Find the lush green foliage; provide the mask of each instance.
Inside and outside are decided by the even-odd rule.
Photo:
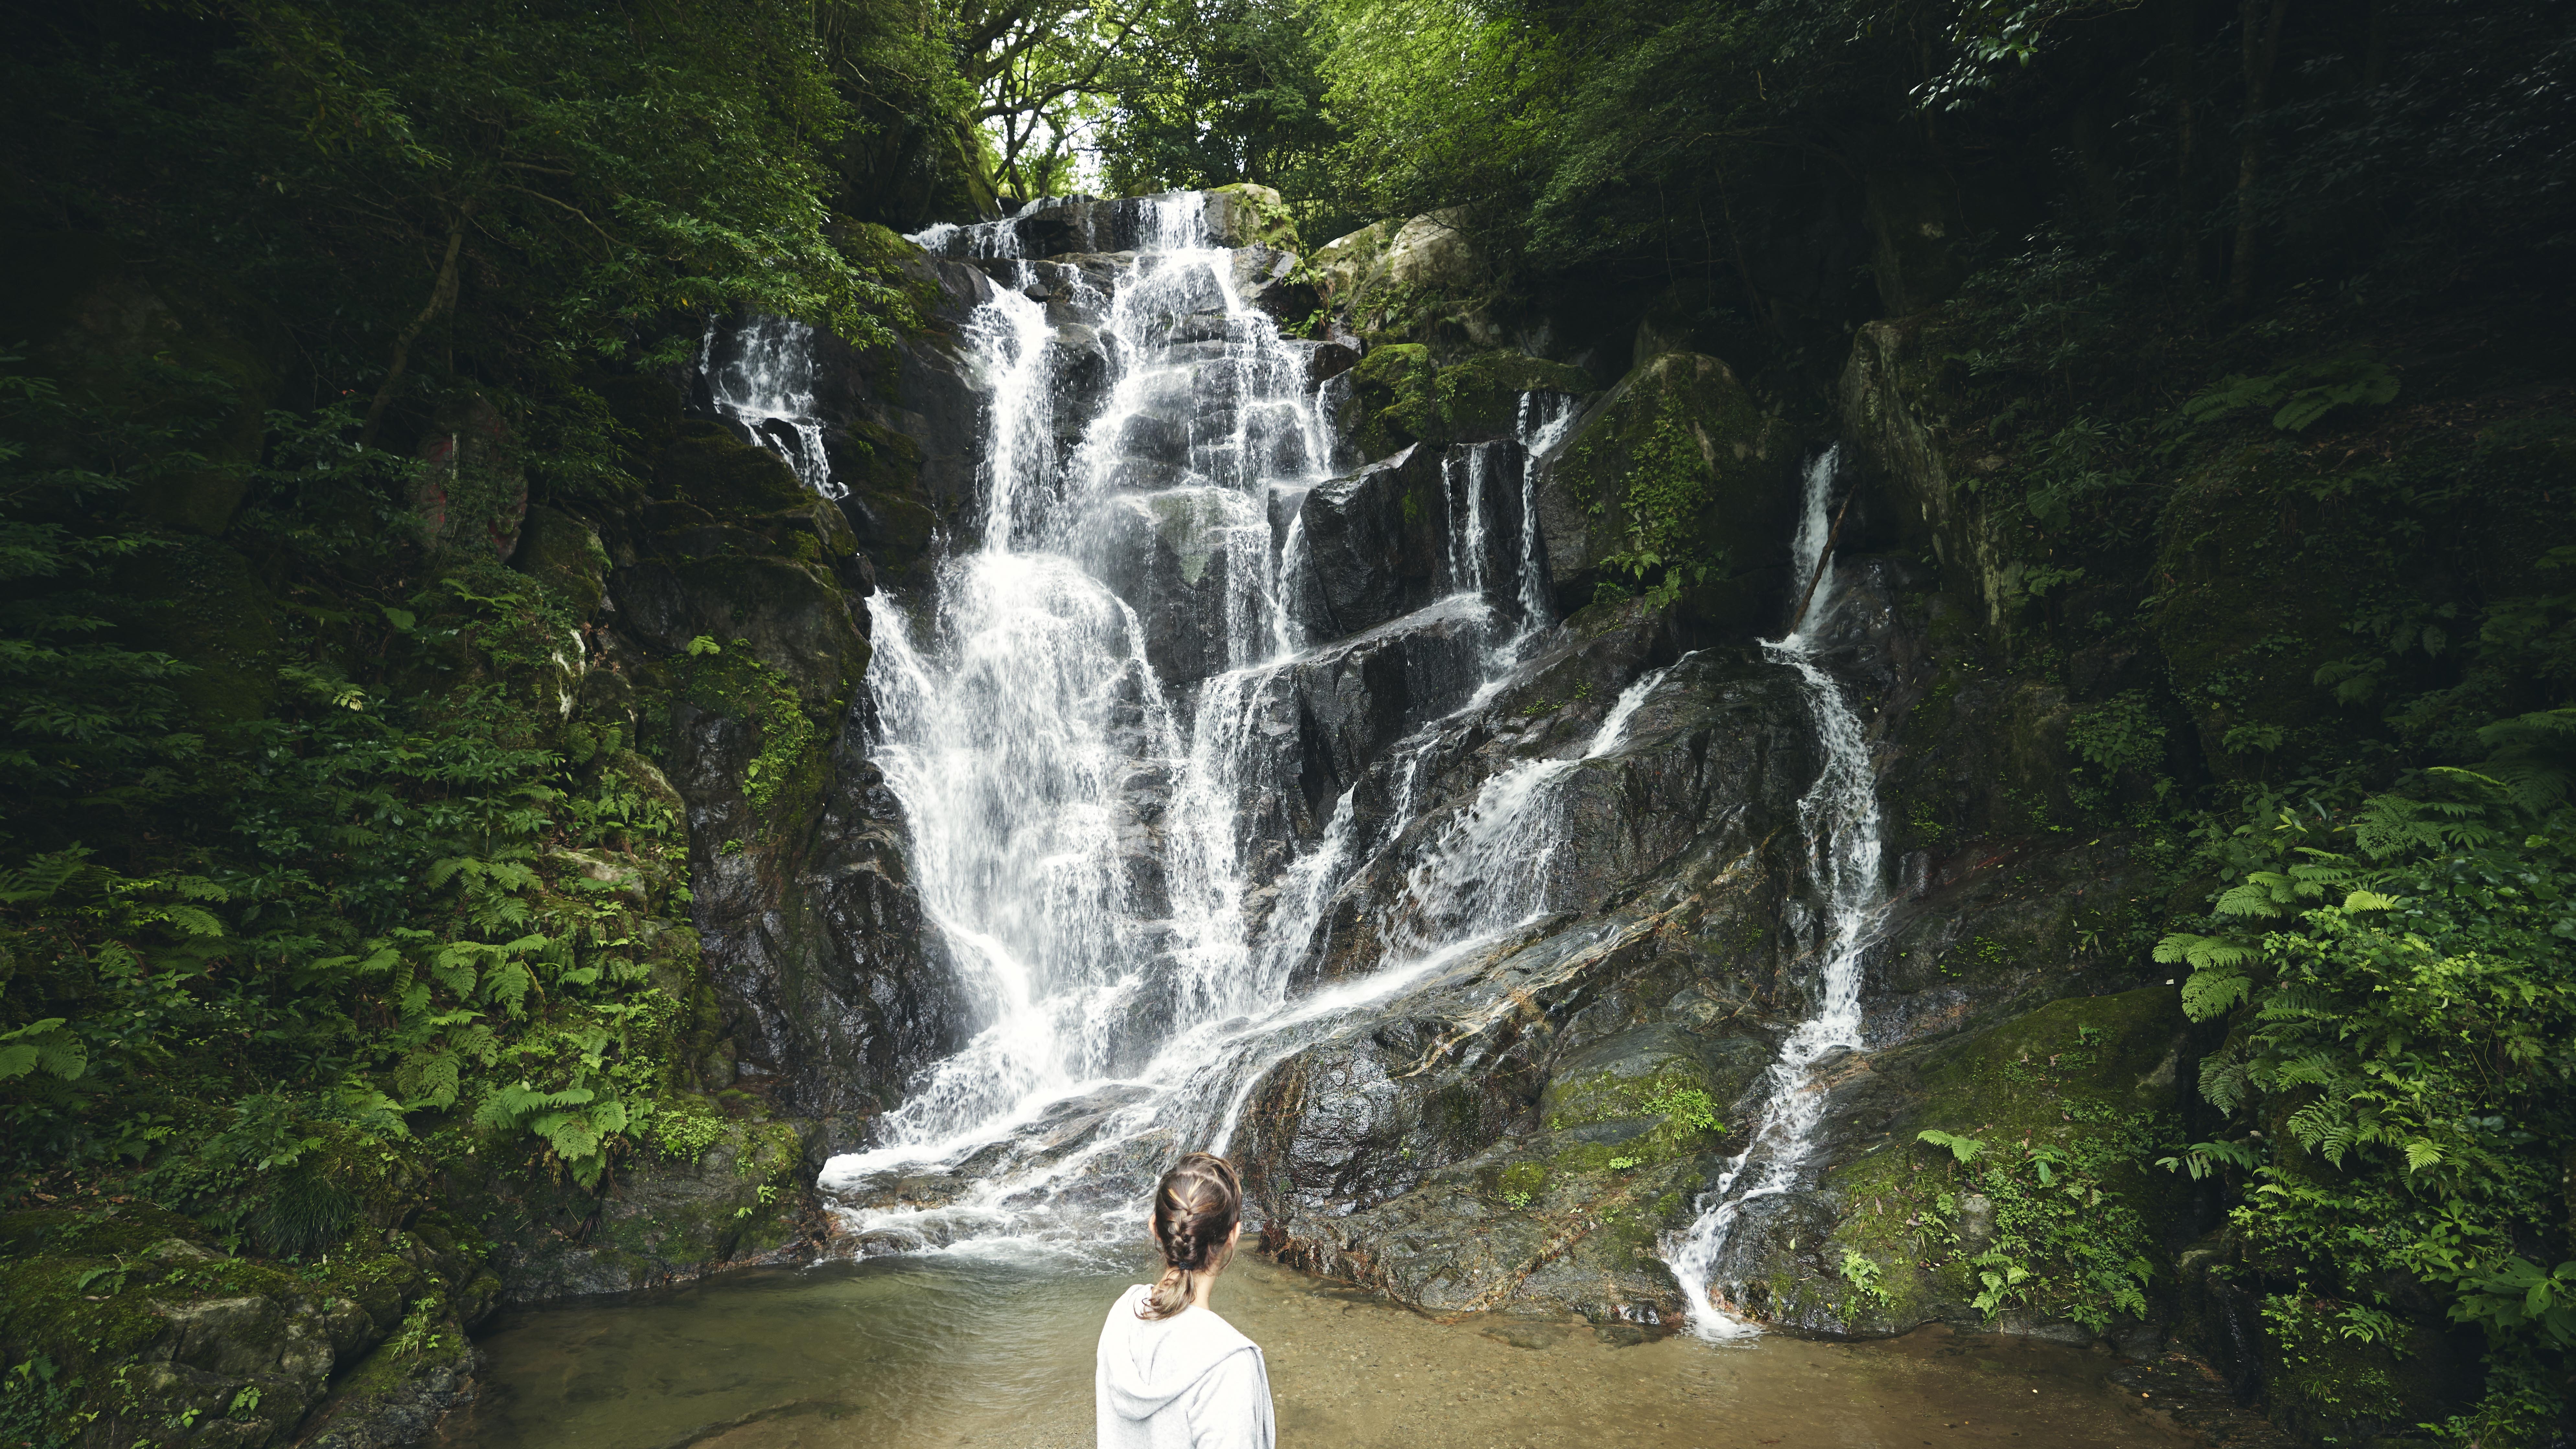
[[[2249,1180],[2233,1218],[2248,1272],[2286,1339],[2299,1339],[2320,1315],[2336,1318],[2344,1335],[2403,1344],[2391,1307],[2411,1283],[2439,1293],[2453,1319],[2483,1327],[2489,1339],[2489,1396],[2463,1430],[2515,1443],[2546,1432],[2545,1356],[2576,1347],[2576,1244],[2569,1240],[2564,1177],[2576,1130],[2576,861],[2567,844],[2576,812],[2528,809],[2510,786],[2486,775],[2445,770],[2418,795],[2374,794],[2340,816],[2280,808],[2227,836],[2220,851],[2248,869],[2217,901],[2214,929],[2168,936],[2157,959],[2191,965],[2184,1004],[2196,1017],[2228,1017],[2231,1036],[2200,1068],[2204,1096],[2248,1124],[2244,1140],[2194,1149],[2193,1171],[2224,1164]]]
[[[740,307],[810,317],[863,344],[907,322],[901,297],[834,239],[869,166],[920,167],[865,148],[955,118],[964,100],[941,14],[906,4],[441,7],[244,0],[237,4],[22,8],[0,30],[7,246],[15,276],[0,376],[0,1138],[5,1192],[126,1193],[186,1211],[235,1240],[281,1256],[325,1252],[380,1198],[474,1154],[537,1158],[586,1186],[624,1150],[704,1148],[709,1114],[675,1097],[697,1008],[678,826],[640,740],[576,717],[582,601],[433,531],[416,509],[432,488],[526,484],[540,502],[599,511],[634,495],[630,443],[599,396],[688,351],[711,312]],[[503,455],[441,476],[414,453],[476,407]],[[801,760],[813,723],[769,681],[772,744]]]
[[[1104,75],[1098,126],[1106,185],[1119,195],[1254,182],[1308,201],[1330,194],[1330,164],[1341,134],[1325,111],[1313,6],[1305,0],[1224,0],[1220,3],[1178,5],[1150,16],[1128,40]],[[1340,217],[1315,215],[1309,206],[1300,224],[1320,241],[1347,229]]]
[[[583,868],[600,846],[653,863],[674,850],[676,823],[615,764],[621,741],[565,736],[546,719],[567,624],[536,583],[487,563],[404,588],[304,593],[286,692],[261,716],[133,742],[123,756],[96,754],[93,740],[21,735],[34,762],[102,792],[57,791],[47,819],[19,826],[16,845],[69,836],[0,870],[12,1014],[11,1047],[30,1054],[7,1096],[11,1173],[69,1180],[135,1163],[162,1199],[191,1205],[282,1251],[325,1247],[350,1214],[298,1198],[300,1164],[406,1142],[455,1107],[483,1130],[532,1131],[576,1177],[596,1178],[608,1140],[648,1114],[678,1004],[642,984],[656,926]],[[369,494],[389,463],[316,438],[324,455],[266,471],[245,521],[306,579],[358,572],[396,550],[289,532],[295,516],[263,508]],[[141,839],[126,822],[149,810]]]
[[[2145,1316],[2156,1248],[2137,1210],[2107,1177],[2138,1163],[2161,1124],[2087,1105],[2067,1112],[2085,1130],[2069,1145],[2030,1141],[1998,1142],[1940,1130],[1922,1130],[1917,1140],[1951,1153],[1950,1188],[1936,1196],[1930,1217],[1954,1240],[1972,1208],[1990,1221],[1983,1242],[1961,1245],[1970,1282],[1969,1303],[1991,1318],[2010,1310],[2033,1310],[2104,1330],[2118,1313]],[[2083,1055],[2090,1047],[2079,1043],[2063,1054]]]

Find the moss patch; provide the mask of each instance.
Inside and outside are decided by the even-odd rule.
[[[1351,384],[1336,420],[1342,432],[1370,459],[1385,457],[1414,442],[1472,442],[1512,436],[1522,395],[1533,390],[1579,394],[1593,390],[1590,376],[1582,370],[1509,351],[1488,351],[1443,366],[1427,345],[1413,343],[1385,343],[1374,348],[1351,372]]]
[[[1718,584],[1755,568],[1786,561],[1780,549],[1797,503],[1794,445],[1785,424],[1764,415],[1724,363],[1703,355],[1675,353],[1654,357],[1624,378],[1566,445],[1546,485],[1583,536],[1582,557],[1561,585],[1580,581],[1629,586],[1659,581],[1676,596],[1684,587]],[[1751,600],[1711,600],[1710,609],[1729,617],[1744,611]]]
[[[2171,1277],[2159,1241],[2189,1210],[2190,1184],[2148,1165],[2157,1150],[2177,1139],[2184,1036],[2177,991],[2159,986],[2111,996],[2063,999],[1936,1052],[1923,1068],[1920,1105],[1887,1140],[1832,1173],[1827,1184],[1844,1206],[1832,1243],[1876,1265],[1842,1307],[1897,1327],[1933,1315],[1944,1304],[1972,1304],[1989,1317],[2013,1314],[2075,1319],[2099,1330],[2120,1309],[2142,1310],[2149,1280]],[[1916,1139],[1925,1129],[1946,1135],[1927,1143]]]

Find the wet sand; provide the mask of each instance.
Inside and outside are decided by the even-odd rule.
[[[1371,1296],[1248,1259],[1227,1272],[1215,1306],[1265,1348],[1284,1445],[1514,1449],[1612,1440],[1635,1449],[1759,1449],[1759,1445],[1945,1449],[1984,1443],[2114,1449],[2181,1443],[2132,1412],[2107,1382],[2108,1356],[2058,1346],[1933,1328],[1893,1341],[1844,1346],[1770,1335],[1723,1346],[1680,1337],[1619,1346],[1582,1324],[1478,1318],[1445,1325]],[[516,1314],[487,1335],[483,1401],[450,1417],[444,1444],[482,1449],[927,1449],[927,1445],[1068,1449],[1092,1444],[1092,1353],[1102,1315],[1121,1286],[1142,1274],[928,1257],[752,1275],[649,1298]]]

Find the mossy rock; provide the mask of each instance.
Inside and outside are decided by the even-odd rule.
[[[1651,554],[1664,561],[1690,560],[1719,583],[1785,572],[1786,546],[1800,498],[1796,441],[1784,421],[1765,414],[1723,361],[1700,354],[1668,353],[1649,359],[1589,408],[1555,456],[1538,489],[1539,514],[1561,607],[1571,609],[1591,600],[1600,584],[1635,578],[1620,562]],[[1734,600],[1712,594],[1704,606],[1718,625],[1750,625],[1771,596],[1783,590],[1747,588]]]
[[[1211,217],[1212,229],[1229,239],[1231,245],[1238,247],[1258,245],[1296,254],[1304,250],[1288,207],[1278,190],[1257,183],[1241,182],[1214,188],[1210,196],[1223,199],[1221,216]]]
[[[828,234],[848,261],[901,293],[912,316],[896,319],[914,326],[934,313],[941,298],[937,278],[918,265],[923,251],[892,228],[877,223],[836,216]]]
[[[464,1324],[450,1312],[428,1323],[422,1336],[380,1343],[334,1383],[330,1397],[308,1417],[298,1441],[299,1449],[384,1449],[388,1446],[427,1442],[445,1410],[472,1397],[475,1387],[472,1376],[479,1358]]]
[[[1505,350],[1481,352],[1440,367],[1436,382],[1437,419],[1445,441],[1471,442],[1513,436],[1518,424],[1522,397],[1529,392],[1548,392],[1580,396],[1596,390],[1591,376],[1585,369]]]
[[[1463,212],[1453,209],[1414,217],[1400,223],[1381,222],[1323,245],[1309,264],[1308,275],[1341,327],[1373,344],[1432,343],[1447,351],[1497,346],[1504,340],[1486,313],[1495,289],[1494,273],[1464,227]]]
[[[604,597],[610,559],[596,533],[583,521],[541,504],[530,507],[511,566],[539,582],[577,618],[587,619],[596,613]]]
[[[1667,1161],[1713,1149],[1728,1130],[1723,1117],[1743,1084],[1721,1078],[1697,1042],[1673,1026],[1646,1026],[1626,1031],[1572,1055],[1551,1075],[1539,1101],[1539,1121],[1553,1133],[1618,1122],[1646,1124],[1646,1131],[1602,1155],[1587,1146],[1569,1147],[1569,1153],[1588,1161],[1594,1155],[1632,1165]],[[1561,1166],[1575,1168],[1570,1157]]]
[[[488,1310],[499,1284],[480,1268],[486,1245],[433,1211],[411,1230],[361,1235],[319,1262],[284,1263],[226,1254],[189,1220],[138,1204],[100,1208],[25,1210],[0,1219],[0,1352],[15,1363],[39,1354],[56,1366],[58,1383],[77,1384],[78,1412],[91,1416],[88,1442],[136,1443],[185,1418],[198,1424],[188,1442],[245,1446],[285,1442],[341,1369],[359,1360],[416,1309],[449,1320],[443,1346],[451,1357],[467,1353],[464,1322]]]
[[[1522,396],[1532,390],[1582,395],[1592,390],[1591,377],[1581,369],[1505,350],[1483,352],[1442,366],[1426,344],[1388,343],[1372,349],[1354,369],[1337,420],[1341,433],[1371,459],[1388,456],[1415,441],[1436,443],[1477,442],[1514,436]]]
[[[1386,344],[1372,349],[1350,373],[1350,388],[1339,408],[1340,435],[1370,460],[1388,457],[1422,437],[1416,429],[1436,429],[1436,367],[1427,347],[1417,344]]]
[[[813,495],[779,456],[746,442],[720,423],[684,418],[661,455],[655,473],[656,495],[692,503],[717,518],[730,520],[778,513],[810,506]]]
[[[847,428],[826,433],[826,449],[833,476],[849,490],[838,508],[853,531],[854,543],[869,553],[882,577],[896,584],[912,582],[919,566],[928,558],[939,524],[938,515],[921,494],[922,449],[916,440],[889,427],[855,420]]]
[[[1932,1317],[1991,1322],[1967,1305],[1980,1289],[1970,1258],[1991,1243],[1995,1209],[1957,1182],[1958,1161],[1948,1148],[1916,1141],[1929,1128],[1978,1141],[1997,1154],[2033,1144],[2077,1154],[2101,1146],[2102,1223],[2129,1212],[2145,1235],[2130,1248],[2149,1256],[2163,1282],[2172,1279],[2161,1248],[2192,1222],[2196,1190],[2186,1177],[2152,1170],[2126,1148],[2174,1140],[2194,1067],[2191,1031],[2175,988],[2160,985],[2102,997],[2066,997],[1962,1039],[1940,1044],[1921,1057],[1910,1104],[1880,1141],[1834,1166],[1823,1183],[1821,1199],[1834,1207],[1819,1257],[1836,1283],[1784,1270],[1773,1293],[1807,1292],[1819,1317],[1805,1326],[1868,1334],[1902,1332]],[[2091,1333],[2056,1316],[2062,1304],[2044,1297],[2005,1316],[2015,1330],[2081,1340]],[[1873,1267],[1850,1266],[1853,1253]],[[1952,1216],[1940,1216],[1945,1193]]]
[[[746,648],[750,657],[786,677],[808,708],[829,713],[844,703],[866,667],[871,650],[836,580],[822,563],[727,552],[713,557],[650,562],[618,570],[610,584],[629,627],[656,648],[681,656],[701,637],[715,641],[720,649]]]
[[[731,1113],[726,1106],[692,1096],[662,1104],[680,1125],[657,1122],[653,1146],[628,1158],[598,1195],[502,1169],[474,1191],[492,1215],[507,1302],[530,1303],[566,1296],[630,1291],[703,1277],[729,1268],[782,1261],[803,1252],[803,1218],[812,1208],[803,1177],[803,1144],[794,1128],[782,1122]]]
[[[2020,1136],[2061,1130],[2065,1103],[2079,1099],[2126,1111],[2174,1113],[2182,1108],[2189,1029],[2176,987],[2152,986],[2110,995],[2065,997],[1935,1051],[1923,1072],[1924,1102],[1916,1113],[1926,1125]]]
[[[1328,307],[1342,314],[1350,313],[1364,288],[1379,271],[1394,228],[1389,222],[1382,221],[1324,243],[1308,261],[1308,272]]]

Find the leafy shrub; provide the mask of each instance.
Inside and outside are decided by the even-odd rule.
[[[2230,1216],[2252,1273],[2285,1303],[2266,1314],[2286,1353],[2317,1337],[2317,1313],[2366,1324],[2394,1310],[2392,1268],[2431,1288],[2452,1318],[2487,1334],[2488,1397],[2452,1429],[2493,1442],[2530,1442],[2549,1410],[2530,1390],[2542,1356],[2576,1347],[2576,1251],[2556,1204],[2576,1127],[2576,813],[2477,772],[2439,770],[2414,795],[2373,794],[2339,817],[2272,807],[2229,839],[2240,871],[2203,932],[2170,934],[2157,946],[2157,960],[2191,966],[2183,1004],[2196,1019],[2226,1018],[2231,1034],[2201,1067],[2201,1091],[2214,1105],[2262,1125],[2275,1145],[2263,1163],[2205,1146],[2168,1165],[2236,1169],[2256,1184]]]

